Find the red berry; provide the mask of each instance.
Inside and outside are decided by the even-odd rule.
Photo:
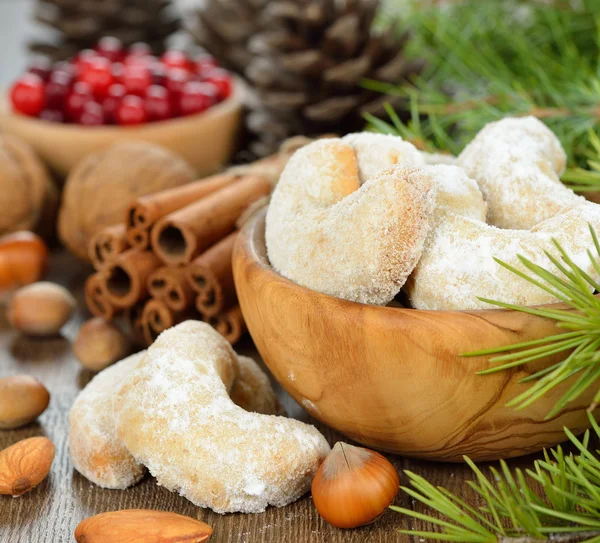
[[[216,59],[210,55],[200,55],[194,58],[194,64],[195,72],[199,74],[206,70],[218,67]]]
[[[148,67],[140,65],[129,65],[124,67],[121,80],[126,89],[128,94],[132,94],[140,96],[144,96],[147,89],[151,84],[152,82],[150,71]]]
[[[124,68],[124,64],[121,62],[116,62],[112,64],[112,74],[115,81],[115,82],[120,83],[122,78]]]
[[[44,57],[40,57],[33,60],[29,65],[26,72],[34,74],[39,76],[42,80],[47,81],[52,71],[52,62],[48,59]]]
[[[88,49],[84,49],[77,54],[73,61],[74,64],[78,72],[81,73],[84,69],[88,67],[90,61],[98,56],[94,50]]]
[[[167,70],[161,63],[157,62],[158,63],[152,65],[150,69],[151,73],[152,83],[155,85],[165,86],[167,78]]]
[[[146,120],[146,114],[143,100],[138,96],[132,95],[128,95],[123,98],[117,112],[117,120],[119,125],[135,125],[144,123]]]
[[[117,38],[111,36],[107,36],[100,39],[97,44],[95,48],[98,54],[108,59],[112,62],[116,62],[122,59],[124,55],[122,42]]]
[[[67,97],[65,104],[65,111],[67,119],[73,122],[78,122],[83,110],[84,106],[87,102],[94,101],[92,96],[91,89],[87,83],[83,82],[77,82],[73,87],[72,92]]]
[[[57,110],[64,110],[65,101],[70,91],[68,74],[61,72],[56,72],[52,74],[50,81],[46,84],[45,91],[45,97],[46,107]]]
[[[166,88],[158,85],[152,85],[147,90],[144,104],[149,121],[156,121],[165,120],[172,117],[172,107],[169,93]]]
[[[160,61],[168,68],[181,68],[187,70],[191,70],[192,66],[190,61],[186,54],[181,51],[177,50],[169,50],[162,55]]]
[[[104,124],[104,119],[103,110],[102,106],[98,103],[90,100],[84,104],[82,112],[79,118],[79,124],[86,126],[98,126]]]
[[[77,69],[75,65],[64,61],[62,61],[55,64],[51,75],[50,76],[50,80],[52,80],[56,77],[68,77],[69,83],[70,85],[77,75]]]
[[[14,83],[11,89],[10,94],[12,105],[14,110],[22,114],[35,117],[41,113],[45,105],[45,92],[43,80],[37,74],[26,73]]]
[[[149,45],[143,42],[137,42],[133,44],[128,48],[128,56],[140,56],[151,55],[152,51]]]
[[[172,94],[178,94],[182,92],[184,85],[191,79],[190,73],[186,70],[179,68],[174,68],[167,71],[165,86]]]
[[[102,103],[105,121],[110,124],[116,124],[117,120],[117,111],[122,99],[126,94],[126,90],[123,85],[118,83],[113,85],[109,88],[107,96]]]
[[[218,90],[219,99],[223,100],[229,97],[232,91],[232,82],[230,74],[225,70],[218,68],[209,71],[204,74],[204,81],[213,84]]]
[[[180,110],[182,115],[188,115],[201,112],[209,108],[217,102],[217,90],[214,86],[204,83],[192,81],[185,84],[180,99]]]
[[[46,109],[40,113],[39,118],[48,122],[61,123],[65,122],[64,112],[60,110],[50,109]]]
[[[107,58],[101,57],[97,57],[90,60],[87,66],[83,70],[79,77],[79,81],[88,83],[90,86],[94,95],[97,99],[101,99],[105,97],[108,91],[108,88],[114,83],[115,79],[112,73],[112,67],[110,62]]]

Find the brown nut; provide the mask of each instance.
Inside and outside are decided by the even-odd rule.
[[[0,238],[0,291],[8,290],[39,281],[45,272],[48,260],[48,248],[42,239],[34,233],[26,231],[22,231],[6,235]]]
[[[100,371],[112,364],[124,358],[131,353],[132,347],[130,340],[119,328],[103,319],[98,317],[89,320],[83,324],[75,341],[73,347],[73,352],[83,366],[93,371]]]
[[[0,494],[19,496],[31,490],[46,478],[49,472],[54,458],[55,450],[54,446],[48,438],[42,437],[33,437],[18,442],[0,452]]]
[[[50,282],[39,282],[24,287],[18,290],[11,299],[8,309],[7,316],[10,323],[15,329],[33,336],[49,336],[57,334],[62,327],[70,318],[76,305],[75,300],[68,290],[61,286]]]
[[[80,543],[104,543],[108,542],[131,543],[205,543],[211,536],[213,531],[210,526],[193,518],[169,512],[149,510],[130,509],[99,514],[84,520],[78,525],[75,531],[75,540]]]
[[[14,429],[23,426],[32,422],[45,411],[49,403],[50,395],[47,389],[38,380],[31,376],[25,375],[15,375],[0,379],[0,429]]]

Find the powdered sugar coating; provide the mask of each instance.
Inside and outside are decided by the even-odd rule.
[[[146,472],[145,468],[135,460],[118,437],[114,419],[114,400],[125,379],[142,358],[145,351],[129,357],[106,369],[92,379],[80,393],[76,399],[70,413],[70,429],[69,440],[71,457],[75,468],[87,479],[104,488],[124,489],[138,482]],[[241,356],[238,359],[239,372],[230,391],[232,401],[245,410],[265,414],[281,414],[283,410],[273,390],[268,377],[252,358]]]
[[[117,436],[114,419],[114,399],[122,384],[143,356],[144,352],[133,355],[111,366],[95,376],[78,395],[71,409],[69,417],[70,424],[69,443],[71,459],[76,470],[89,480],[103,488],[124,489],[138,482],[144,475],[146,469],[133,458]]]
[[[337,297],[368,304],[387,304],[397,294],[418,261],[431,223],[435,205],[435,186],[430,176],[421,168],[404,165],[389,166],[388,162],[410,155],[419,158],[400,138],[385,137],[385,152],[378,156],[382,136],[368,134],[363,138],[353,135],[344,139],[326,139],[309,144],[295,153],[289,161],[274,191],[266,218],[266,243],[269,259],[274,268],[285,277],[303,286]],[[371,177],[361,185],[361,172]]]
[[[541,266],[556,270],[543,251],[558,256],[558,252],[552,242],[552,238],[556,239],[568,253],[590,276],[598,278],[586,253],[591,245],[588,223],[596,230],[600,229],[600,206],[592,203],[584,204],[542,222],[530,231],[502,229],[447,211],[440,212],[421,259],[406,287],[412,306],[418,309],[447,310],[480,309],[493,307],[477,298],[481,297],[502,302],[527,306],[555,302],[555,297],[507,270],[494,261],[495,257],[522,271],[527,270],[517,257],[521,255]]]
[[[284,411],[274,392],[268,377],[256,362],[252,358],[244,356],[238,356],[239,373],[230,391],[230,397],[235,404],[244,409],[251,412],[270,415],[275,414],[284,414]]]
[[[458,157],[450,154],[442,153],[432,153],[421,151],[420,153],[425,164],[430,165],[457,165]]]
[[[443,211],[449,211],[484,222],[486,221],[487,207],[477,183],[466,174],[462,168],[450,165],[431,165],[424,168],[427,173],[431,176],[437,188],[436,205],[436,213]]]
[[[197,505],[210,508],[217,512],[261,512],[269,505],[282,506],[294,501],[307,491],[318,466],[329,451],[328,443],[315,428],[292,419],[249,413],[234,405],[227,394],[226,382],[231,382],[236,371],[237,359],[229,344],[206,323],[187,321],[162,333],[126,381],[116,400],[117,428],[120,437],[137,461],[147,466],[160,484],[183,495]]]
[[[566,164],[566,156],[558,139],[541,121],[533,117],[506,118],[485,126],[459,156],[458,163],[469,175],[477,181],[489,206],[489,224],[508,229],[527,229],[544,220],[583,203],[583,199],[561,183],[560,178]]]

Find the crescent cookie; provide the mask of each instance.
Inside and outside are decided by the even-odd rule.
[[[127,358],[107,368],[95,376],[78,395],[71,409],[69,416],[70,429],[69,434],[70,455],[75,469],[92,482],[104,488],[124,489],[138,482],[145,475],[145,468],[135,461],[116,435],[113,405],[115,396],[126,378],[144,356],[145,350]]]
[[[512,229],[529,229],[540,222],[583,203],[584,199],[562,184],[560,178],[566,163],[566,156],[558,139],[547,126],[534,117],[507,118],[486,125],[458,157],[458,164],[478,183],[489,206],[489,223],[501,228]]]
[[[591,243],[588,224],[600,231],[600,207],[592,203],[587,203],[546,220],[529,230],[515,230],[501,229],[472,218],[443,210],[437,216],[436,223],[419,263],[406,286],[406,290],[412,306],[418,309],[441,310],[490,309],[490,304],[477,299],[480,297],[511,304],[528,306],[556,302],[555,298],[547,292],[504,268],[495,261],[495,257],[519,270],[527,271],[517,256],[522,255],[540,266],[553,269],[553,265],[543,251],[560,257],[552,240],[556,239],[572,258],[580,266],[592,277],[599,278],[586,253]]]
[[[296,420],[247,412],[233,403],[226,392],[236,373],[237,359],[228,342],[210,326],[202,322],[186,321],[162,333],[126,380],[115,401],[116,424],[119,437],[136,460],[147,467],[160,485],[177,492],[199,506],[212,508],[215,512],[262,512],[269,505],[282,506],[294,501],[306,492],[319,465],[329,451],[328,443],[316,429]]]
[[[283,276],[305,287],[344,299],[369,304],[384,305],[391,301],[399,291],[419,260],[431,224],[435,206],[435,186],[430,176],[422,169],[424,159],[414,147],[400,138],[370,134],[354,134],[341,139],[319,140],[300,149],[289,160],[273,193],[266,219],[266,246],[271,265]]]
[[[106,369],[93,378],[77,397],[71,409],[69,418],[70,422],[69,443],[71,459],[76,470],[92,482],[104,488],[117,489],[124,489],[138,482],[145,475],[146,469],[135,460],[118,437],[114,419],[114,400],[124,381],[144,355],[144,351],[127,358]],[[233,384],[230,394],[232,399],[238,406],[249,411],[267,414],[281,414],[282,409],[272,388],[268,377],[253,359],[241,355],[238,359],[239,373]]]

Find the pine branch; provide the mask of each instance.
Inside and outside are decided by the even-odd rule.
[[[401,533],[438,541],[454,541],[464,543],[540,543],[548,540],[557,543],[600,543],[600,451],[593,452],[590,447],[590,434],[588,430],[581,441],[565,428],[566,434],[578,453],[565,455],[560,446],[544,452],[544,459],[535,461],[533,469],[525,472],[519,469],[511,471],[505,462],[501,461],[499,470],[491,466],[489,479],[468,457],[464,457],[476,478],[467,484],[480,496],[481,505],[473,507],[443,487],[436,487],[420,476],[410,471],[405,471],[411,487],[401,487],[409,496],[436,512],[436,516],[392,505],[392,510],[429,523],[439,528],[438,532],[400,530]],[[600,439],[600,428],[590,413],[589,418],[596,436]]]
[[[466,0],[443,8],[431,6],[413,10],[393,10],[392,1],[388,2],[387,19],[412,30],[412,38],[406,51],[408,56],[421,57],[428,63],[425,72],[411,84],[397,86],[367,81],[364,86],[392,95],[403,97],[411,102],[411,119],[401,130],[394,122],[384,127],[370,119],[372,128],[395,131],[410,140],[410,133],[417,141],[432,141],[435,147],[456,154],[487,123],[509,115],[535,115],[544,121],[559,137],[569,156],[571,166],[584,166],[591,133],[599,134],[600,104],[600,7],[595,0],[580,0],[576,9],[567,9],[566,3],[534,4],[511,0]]]

